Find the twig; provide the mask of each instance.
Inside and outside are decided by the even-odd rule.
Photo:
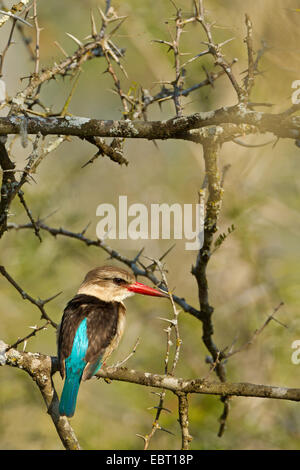
[[[182,438],[182,443],[181,450],[187,450],[189,449],[189,445],[192,440],[192,437],[189,432],[189,427],[188,410],[189,404],[188,399],[188,395],[185,393],[180,392],[176,392],[176,394],[178,398],[178,405],[179,423],[181,428]]]
[[[221,51],[221,47],[225,45],[230,39],[226,41],[222,44],[216,44],[214,43],[211,30],[212,24],[205,20],[205,13],[204,9],[203,0],[199,0],[198,6],[197,4],[197,0],[194,0],[194,4],[196,13],[196,21],[200,23],[207,37],[207,42],[203,43],[209,46],[208,47],[210,54],[215,58],[215,64],[220,66],[224,71],[228,77],[238,97],[239,102],[245,101],[245,93],[242,87],[238,83],[232,71],[230,64],[226,61],[222,52]]]
[[[70,424],[69,420],[64,416],[60,416],[59,411],[59,400],[52,378],[52,374],[57,370],[55,358],[37,353],[18,352],[18,350],[11,348],[5,354],[5,363],[6,365],[19,368],[29,374],[37,385],[41,393],[47,408],[47,412],[51,418],[60,439],[65,449],[74,450],[81,450],[80,445],[73,429]]]
[[[31,333],[24,337],[20,339],[19,339],[13,344],[9,346],[7,346],[6,351],[6,352],[11,349],[13,348],[17,348],[18,345],[24,342],[26,344],[27,344],[27,340],[36,335],[37,332],[47,329],[47,326],[50,322],[48,319],[45,324],[39,327],[35,326],[30,328],[34,329],[33,330]]]
[[[131,352],[121,361],[115,364],[113,367],[118,367],[116,368],[123,366],[135,353],[138,346],[140,342],[140,338],[137,338],[137,340]]]
[[[6,11],[0,10],[0,14],[5,15],[0,20],[0,27],[6,22],[5,20],[5,16],[9,16],[7,17],[13,18],[13,20],[22,22],[24,24],[27,26],[32,27],[32,25],[31,24],[20,17],[14,14],[9,11]],[[28,0],[24,0],[21,2],[18,3],[23,3],[23,5],[24,5],[30,1]],[[16,10],[16,7],[15,5],[12,9],[15,8]]]
[[[115,259],[121,262],[130,268],[136,276],[141,276],[147,278],[155,285],[158,287],[163,287],[160,280],[153,274],[152,270],[140,267],[138,262],[125,256],[113,249],[102,240],[93,240],[85,236],[81,232],[77,233],[61,228],[55,228],[48,226],[39,220],[35,222],[38,224],[39,228],[48,232],[55,237],[59,235],[75,239],[82,242],[88,246],[92,246],[100,248],[110,255],[110,257]],[[199,319],[200,312],[189,304],[183,298],[173,295],[174,302],[180,306],[185,312],[189,313]],[[27,224],[21,225],[10,223],[7,228],[11,230],[33,229],[34,228],[32,224]]]
[[[148,450],[150,442],[157,430],[161,430],[161,427],[158,421],[160,417],[161,412],[165,409],[163,406],[164,401],[166,393],[167,392],[163,391],[159,393],[160,398],[158,406],[156,407],[157,409],[155,419],[154,419],[150,433],[144,436],[138,435],[139,437],[143,437],[144,443],[144,450]]]
[[[98,149],[98,152],[81,167],[83,168],[92,163],[100,156],[98,155],[104,156],[104,155],[108,156],[111,160],[120,164],[121,165],[125,164],[127,166],[129,162],[124,156],[123,145],[123,139],[113,139],[109,146],[101,137],[92,137],[85,137],[85,139],[92,144],[96,145]]]
[[[205,171],[208,187],[208,199],[206,205],[206,214],[204,228],[204,243],[198,254],[195,266],[192,269],[192,273],[195,277],[197,282],[199,299],[202,315],[202,322],[203,332],[202,339],[206,347],[210,353],[215,364],[214,370],[221,382],[226,382],[226,373],[224,365],[222,362],[223,355],[213,340],[213,326],[212,317],[214,310],[209,301],[207,274],[207,266],[211,256],[213,238],[216,231],[222,202],[223,190],[221,183],[221,178],[218,166],[218,161],[220,146],[211,139],[208,139],[203,148],[205,164]],[[224,408],[222,416],[228,416],[228,401],[226,397],[223,397]],[[224,421],[221,417],[221,425],[218,435],[222,435],[225,425]]]
[[[176,309],[172,295],[169,290],[168,284],[163,265],[161,261],[156,259],[150,259],[158,268],[160,272],[163,282],[164,287],[167,289],[172,306],[174,317],[172,320],[164,319],[163,320],[168,322],[168,327],[164,331],[166,332],[167,338],[166,352],[164,362],[164,372],[167,377],[173,375],[179,358],[179,354],[182,341],[179,335],[178,321],[178,317],[179,311]],[[161,412],[166,410],[164,403],[166,392],[162,391],[159,395],[159,403],[157,407],[154,407],[157,409],[155,419],[152,425],[151,432],[143,437],[144,441],[144,450],[148,449],[150,442],[157,430],[163,430],[169,432],[168,430],[162,428],[159,423],[159,420]],[[175,352],[172,364],[169,371],[169,363],[170,349],[172,344],[171,337],[172,328],[176,329],[175,330],[175,339],[176,341]]]
[[[0,274],[6,278],[10,284],[12,284],[14,288],[18,291],[24,300],[28,300],[29,301],[33,304],[40,310],[41,314],[41,319],[45,319],[46,320],[56,329],[58,325],[49,317],[45,310],[44,305],[51,300],[58,296],[60,293],[55,295],[48,299],[42,300],[40,299],[36,300],[22,289],[13,278],[9,275],[4,266],[0,266]]]
[[[37,9],[36,0],[33,0],[33,17],[35,26],[36,36],[35,55],[35,68],[34,72],[37,76],[39,72],[40,52],[40,33],[43,29],[39,27],[37,13]]]
[[[227,419],[229,414],[230,406],[230,398],[229,396],[225,396],[220,398],[221,402],[223,402],[224,406],[223,407],[223,411],[219,419],[219,422],[220,424],[217,436],[220,437],[222,437],[225,431],[226,427]]]
[[[42,239],[39,232],[40,230],[32,215],[31,211],[28,206],[25,200],[23,191],[19,190],[18,193],[19,198],[28,216],[28,217],[34,228],[34,232],[41,243],[42,241]]]
[[[177,377],[171,377],[154,373],[145,372],[141,372],[131,369],[124,368],[114,369],[108,367],[97,372],[96,377],[107,378],[111,380],[118,380],[137,384],[138,385],[151,387],[178,392],[203,394],[225,396],[238,396],[277,399],[296,401],[300,401],[300,388],[289,388],[277,386],[247,383],[215,382],[217,381],[210,382],[197,378],[189,380]]]
[[[15,164],[11,160],[9,156],[5,145],[6,137],[2,137],[0,140],[0,165],[3,172],[1,188],[0,215],[0,239],[7,230],[7,221],[9,210],[10,205],[13,198],[15,194],[15,189],[17,184],[14,172],[15,168]]]
[[[184,70],[180,64],[180,53],[179,44],[181,35],[183,31],[182,24],[182,14],[180,9],[177,9],[175,23],[175,37],[172,46],[174,57],[175,78],[172,84],[174,89],[174,93],[173,98],[176,112],[176,116],[181,116],[183,110],[180,101],[180,91],[183,85],[182,80],[182,76],[184,76]]]
[[[241,146],[248,148],[258,148],[266,146],[272,144],[277,140],[274,140],[274,139],[261,144],[247,144],[238,139],[232,139],[233,142]]]
[[[205,137],[211,136],[211,127],[217,126],[218,132],[215,137],[221,136],[220,141],[224,132],[224,125],[231,125],[240,126],[249,134],[270,132],[281,138],[289,138],[293,140],[300,138],[300,116],[291,116],[300,109],[300,105],[295,105],[287,110],[277,114],[254,111],[249,109],[243,105],[233,105],[235,106],[222,107],[213,111],[195,113],[179,118],[177,117],[162,121],[126,120],[110,120],[92,119],[76,116],[62,118],[52,117],[27,117],[27,134],[59,135],[86,137],[90,136],[157,140],[176,139],[193,140],[198,143],[204,143]],[[20,134],[20,125],[23,119],[18,116],[0,117],[0,135],[15,134]],[[230,141],[239,135],[226,135],[226,140]],[[196,140],[197,134],[201,139]],[[241,135],[240,129],[237,134]],[[203,134],[198,133],[202,130]]]
[[[8,39],[7,43],[0,56],[0,76],[1,78],[3,74],[2,74],[4,59],[7,52],[12,43],[12,38],[15,27],[17,22],[16,19],[14,19],[12,25],[10,33]],[[0,11],[1,13],[1,9]]]
[[[252,36],[253,30],[252,23],[248,14],[246,14],[245,17],[245,21],[247,29],[247,35],[245,39],[246,45],[247,45],[248,61],[248,68],[247,75],[244,81],[245,85],[245,88],[249,99],[251,91],[254,85],[254,78],[255,68],[253,54],[253,41]]]
[[[268,316],[266,320],[260,328],[256,330],[255,331],[252,337],[244,344],[239,348],[235,350],[231,350],[231,347],[229,351],[229,352],[225,354],[225,350],[223,350],[223,357],[227,359],[238,353],[239,353],[251,346],[256,339],[262,332],[266,327],[272,320],[276,321],[282,326],[286,328],[287,328],[287,326],[278,321],[274,316],[278,311],[284,304],[285,303],[281,301],[274,309],[272,314]]]

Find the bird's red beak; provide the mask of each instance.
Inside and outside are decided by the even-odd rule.
[[[133,283],[135,284],[131,284],[126,288],[130,291],[141,294],[146,295],[162,297],[168,297],[168,294],[166,293],[161,292],[155,289],[141,283],[137,282]]]

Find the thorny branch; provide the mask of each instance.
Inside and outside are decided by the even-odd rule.
[[[14,344],[10,345],[7,346],[6,351],[17,348],[20,344],[24,343],[24,347],[23,350],[24,352],[27,345],[28,340],[33,337],[40,331],[47,329],[47,327],[50,322],[50,320],[47,320],[47,322],[38,328],[35,324],[35,326],[31,326],[32,332],[22,338],[19,338]]]
[[[0,266],[0,274],[5,277],[8,281],[20,294],[24,300],[27,300],[33,304],[40,310],[41,314],[41,319],[44,319],[52,325],[55,329],[57,328],[57,324],[52,320],[51,319],[46,312],[45,307],[44,309],[45,304],[49,302],[58,296],[60,293],[54,295],[47,299],[41,300],[43,299],[35,299],[30,295],[24,291],[14,279],[9,275],[4,266]]]
[[[92,119],[84,117],[26,117],[27,134],[58,135],[64,135],[77,136],[82,138],[91,137],[110,137],[155,140],[181,139],[202,143],[206,137],[219,138],[220,142],[232,141],[237,136],[228,132],[226,125],[232,125],[232,129],[240,135],[272,132],[277,137],[295,140],[300,139],[300,115],[290,115],[300,110],[300,105],[295,105],[282,113],[276,114],[254,111],[241,104],[227,107],[223,107],[213,111],[196,113],[189,115],[162,121],[152,121],[110,120]],[[0,135],[15,134],[21,134],[20,126],[24,118],[13,116],[0,117]]]
[[[57,360],[49,356],[45,356],[38,353],[24,352],[20,352],[16,349],[10,348],[0,340],[0,365],[6,364],[9,366],[16,367],[23,370],[28,373],[33,380],[37,385],[43,397],[47,410],[47,412],[50,416],[65,449],[72,450],[80,450],[80,445],[74,432],[67,418],[59,415],[59,399],[53,383],[52,376],[57,369]]]
[[[147,267],[142,264],[139,259],[141,253],[139,253],[137,257],[131,259],[125,256],[113,249],[103,240],[98,239],[94,240],[86,237],[84,231],[77,233],[66,230],[62,228],[53,228],[38,220],[36,223],[39,229],[44,230],[48,232],[55,237],[58,236],[63,236],[81,241],[88,246],[93,246],[104,250],[110,257],[123,263],[131,269],[135,275],[147,278],[155,285],[160,288],[164,288],[164,285],[158,277],[153,273],[153,269],[151,267]],[[185,301],[186,299],[173,295],[173,299],[185,312],[189,313],[199,319],[200,312]],[[9,223],[7,228],[11,230],[33,229],[32,223],[21,225]]]
[[[164,289],[168,292],[172,307],[174,317],[171,319],[159,318],[168,324],[167,328],[165,330],[167,342],[166,349],[166,353],[164,363],[165,365],[163,374],[173,376],[179,357],[180,350],[182,342],[179,333],[178,319],[179,311],[176,309],[172,295],[169,288],[167,279],[162,262],[156,259],[153,259],[153,265],[157,267],[161,275]],[[147,450],[150,442],[156,431],[159,430],[170,432],[162,427],[159,423],[159,419],[162,411],[171,412],[166,408],[164,407],[164,403],[166,392],[162,390],[159,394],[159,403],[156,407],[156,415],[150,433],[144,436],[138,435],[140,437],[144,440],[144,450]],[[169,370],[170,350],[173,343],[171,337],[173,329],[175,332],[175,350],[171,367]]]
[[[277,322],[284,327],[287,328],[287,326],[280,322],[275,318],[275,314],[279,311],[278,310],[285,304],[281,301],[274,309],[272,314],[268,316],[266,320],[260,328],[256,330],[255,331],[252,337],[244,344],[240,347],[236,349],[233,349],[233,345],[232,345],[227,353],[225,351],[229,348],[225,348],[222,352],[222,356],[226,359],[230,358],[232,356],[241,352],[251,346],[255,340],[262,332],[272,320]]]
[[[129,382],[145,386],[170,390],[180,396],[179,405],[179,418],[182,424],[182,449],[186,448],[191,438],[188,431],[187,404],[184,397],[189,393],[193,393],[226,396],[254,397],[287,400],[300,401],[300,389],[288,388],[246,383],[228,383],[208,382],[202,379],[187,380],[179,378],[145,372],[139,372],[131,369],[121,368],[103,368],[97,373],[98,377]],[[8,350],[7,345],[0,340],[0,365],[6,365],[19,368],[26,372],[34,379],[40,390],[46,405],[49,414],[57,430],[59,436],[66,449],[80,449],[79,443],[67,418],[59,416],[58,409],[59,402],[52,378],[53,374],[58,371],[58,361],[56,357],[50,357],[39,353],[21,352],[12,348]]]
[[[230,65],[225,59],[221,49],[224,45],[232,40],[232,39],[227,40],[221,44],[216,44],[213,39],[211,27],[213,26],[205,18],[205,13],[204,9],[203,0],[194,0],[194,4],[196,13],[195,20],[200,23],[203,28],[207,37],[207,42],[204,43],[209,47],[207,53],[211,54],[215,60],[215,64],[221,67],[228,77],[237,95],[239,103],[246,100],[245,93],[241,86],[238,83],[233,73]]]
[[[175,392],[229,396],[252,397],[296,401],[300,401],[300,389],[296,388],[288,388],[269,385],[265,385],[246,383],[231,383],[209,382],[202,379],[194,379],[190,380],[145,372],[140,372],[132,369],[107,367],[101,369],[96,373],[97,377],[106,378],[113,380],[124,381],[150,387],[161,388]],[[14,349],[4,352],[8,347],[1,341],[1,365],[5,364],[25,370],[32,376],[39,374],[52,375],[58,371],[59,364],[57,358],[44,355],[39,353],[21,352]],[[46,382],[44,378],[44,387]]]
[[[37,3],[36,5],[37,0],[33,0],[33,18],[35,27],[36,35],[35,55],[35,67],[34,74],[38,76],[39,71],[40,57],[40,33],[42,30],[39,26],[38,22],[37,11]]]
[[[202,321],[203,327],[203,341],[211,355],[209,363],[213,363],[208,377],[213,370],[222,382],[226,382],[226,376],[225,367],[223,361],[251,345],[255,337],[258,336],[274,317],[281,304],[274,310],[273,314],[269,316],[263,326],[255,333],[253,338],[243,346],[237,350],[233,351],[230,349],[228,353],[219,349],[215,344],[213,340],[212,308],[208,301],[206,270],[205,260],[201,267],[204,270],[200,277],[200,289],[199,298],[201,298],[201,311],[198,311],[183,299],[173,294],[170,297],[172,303],[174,315],[174,319],[168,320],[169,326],[166,331],[167,335],[167,347],[165,361],[165,374],[173,374],[175,368],[178,360],[181,342],[178,330],[178,324],[177,317],[179,313],[175,306],[174,302],[178,304],[184,311],[191,314]],[[103,240],[92,240],[84,236],[84,231],[77,233],[67,231],[61,228],[57,229],[52,228],[41,222],[37,221],[40,228],[49,232],[54,236],[60,235],[70,237],[82,242],[89,246],[93,246],[101,248],[113,258],[127,265],[133,271],[136,276],[141,276],[145,277],[151,281],[158,287],[163,289],[169,291],[167,281],[163,272],[160,270],[163,279],[162,282],[153,274],[153,267],[162,265],[157,259],[146,268],[139,260],[141,252],[135,258],[131,260],[109,247]],[[165,396],[164,390],[159,396],[160,399],[157,408],[157,412],[150,435],[145,436],[141,436],[144,440],[146,448],[157,429],[160,429],[158,422],[161,410],[164,410],[163,404]],[[229,398],[224,396],[220,398],[224,407],[220,420],[219,437],[223,434],[229,410]],[[170,339],[171,328],[175,328],[176,334],[176,349],[170,373],[168,370]],[[20,225],[9,224],[8,228],[18,230],[33,228],[32,224]],[[213,203],[210,205],[217,210]],[[207,257],[203,257],[208,261]]]
[[[212,361],[216,363],[214,370],[222,383],[226,381],[226,372],[224,364],[222,362],[223,357],[221,352],[214,342],[213,337],[214,330],[213,326],[212,317],[214,310],[210,303],[209,299],[207,273],[207,266],[211,256],[213,238],[218,229],[218,222],[222,203],[223,189],[221,183],[221,177],[218,165],[219,154],[220,148],[219,144],[214,142],[209,138],[203,146],[203,155],[205,163],[205,174],[208,190],[208,198],[206,204],[206,213],[204,225],[204,240],[203,245],[199,251],[195,266],[192,269],[192,273],[195,277],[197,282],[200,307],[200,313],[203,330],[202,340],[211,355]],[[224,405],[223,417],[228,415],[229,405],[229,400],[225,397],[221,397]],[[221,437],[224,431],[225,421],[221,417],[221,425],[218,435]]]
[[[189,406],[188,397],[186,393],[182,392],[176,392],[177,397],[178,395],[178,400],[179,422],[181,427],[182,433],[182,444],[181,449],[183,450],[187,450],[189,449],[189,445],[192,440],[192,437],[189,432],[189,428],[188,411]]]

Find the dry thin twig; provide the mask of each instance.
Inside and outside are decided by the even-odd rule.
[[[152,262],[159,270],[162,278],[164,289],[166,289],[169,294],[170,301],[171,301],[174,318],[172,319],[161,319],[169,323],[165,330],[167,338],[166,352],[164,362],[164,372],[166,376],[173,376],[179,357],[180,349],[182,341],[179,335],[178,318],[179,312],[176,308],[173,298],[168,286],[168,283],[163,264],[160,260],[150,258]],[[170,411],[164,407],[164,402],[166,394],[165,390],[159,393],[159,401],[158,405],[154,407],[157,411],[150,433],[144,436],[137,434],[137,436],[143,438],[144,442],[144,450],[148,450],[150,442],[157,430],[161,430],[169,433],[171,432],[164,428],[159,423],[159,419],[162,411]],[[173,327],[175,331],[175,339],[176,343],[174,357],[170,369],[169,368],[170,351],[172,344],[171,335]]]
[[[34,72],[37,76],[39,72],[40,54],[40,33],[43,29],[39,27],[37,13],[37,3],[36,5],[37,0],[33,0],[33,16],[36,33],[36,37],[35,54],[35,68]]]
[[[13,348],[17,348],[18,345],[24,343],[24,347],[23,352],[27,344],[28,339],[35,336],[39,331],[45,330],[50,323],[50,320],[46,320],[48,321],[42,325],[41,327],[33,326],[29,327],[32,328],[33,331],[24,337],[19,339],[14,343],[11,345],[6,347],[6,351],[8,351]]]
[[[192,437],[189,432],[189,424],[188,411],[189,405],[188,398],[188,394],[180,392],[176,392],[178,399],[179,422],[181,427],[182,435],[182,444],[181,449],[183,450],[187,450],[189,449],[189,445],[192,440]]]
[[[57,328],[57,324],[48,316],[44,307],[46,304],[58,296],[61,292],[52,296],[47,299],[41,300],[43,299],[35,299],[21,288],[17,282],[12,278],[6,270],[4,266],[0,266],[0,274],[6,278],[10,284],[12,284],[17,291],[18,291],[24,300],[27,300],[33,304],[40,310],[41,314],[41,319],[44,319],[52,325],[55,329]]]
[[[284,304],[285,303],[281,301],[274,309],[271,315],[268,316],[266,320],[260,328],[256,330],[255,331],[253,335],[247,342],[237,349],[233,350],[232,347],[229,349],[228,353],[224,353],[227,348],[223,350],[223,354],[226,359],[230,358],[230,357],[243,351],[253,344],[253,343],[257,338],[263,331],[272,320],[277,322],[282,326],[286,328],[288,327],[282,323],[278,320],[274,316],[278,311]]]

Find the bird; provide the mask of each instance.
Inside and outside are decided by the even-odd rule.
[[[64,310],[61,322],[58,328],[57,339],[59,370],[64,383],[59,405],[59,416],[73,417],[75,411],[80,382],[88,380],[97,373],[110,354],[116,349],[123,334],[125,326],[125,316],[126,308],[122,301],[136,293],[159,297],[168,297],[168,294],[136,281],[135,276],[126,270],[112,266],[103,266],[92,269],[87,273],[76,294],[67,304]]]

